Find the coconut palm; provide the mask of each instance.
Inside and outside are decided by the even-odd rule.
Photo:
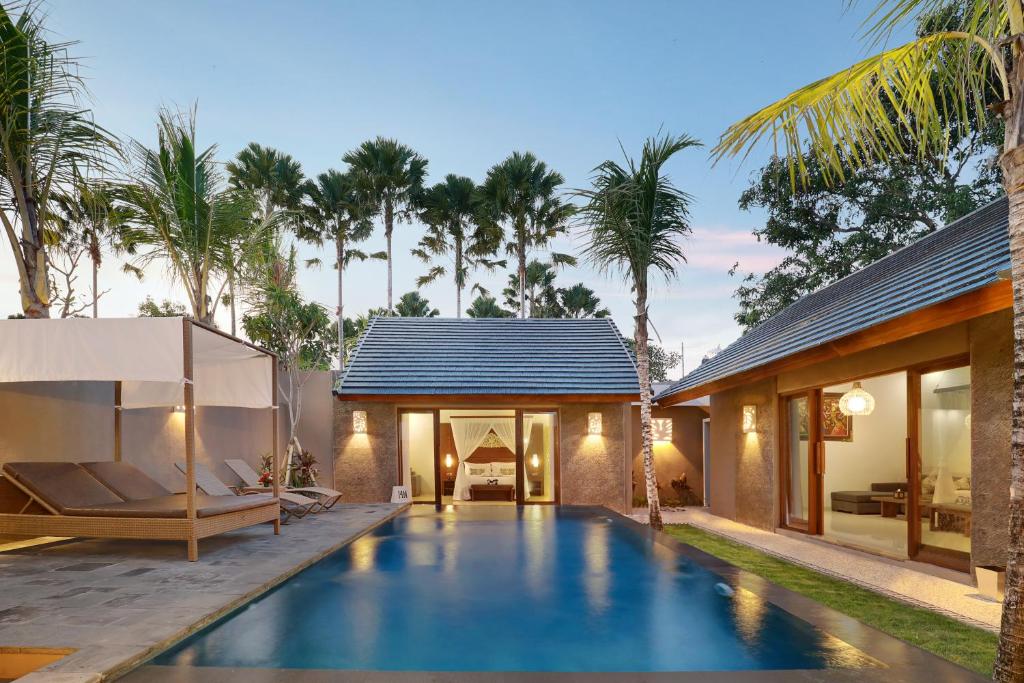
[[[469,318],[506,318],[515,317],[515,314],[500,307],[497,303],[494,297],[485,294],[481,294],[473,300],[466,312]]]
[[[530,153],[515,152],[491,168],[479,190],[481,218],[502,229],[506,236],[506,250],[517,262],[519,313],[522,318],[527,317],[527,259],[533,251],[548,247],[554,238],[567,232],[574,207],[556,196],[564,178]],[[558,265],[575,265],[575,258],[567,254],[551,252],[551,262]]]
[[[532,259],[527,264],[525,270],[525,280],[522,284],[525,291],[525,300],[527,304],[527,317],[543,318],[562,317],[559,309],[558,292],[555,283],[557,273],[555,264],[543,262],[537,259]],[[508,285],[503,291],[504,303],[510,310],[519,313],[520,278],[516,273],[509,273]]]
[[[126,210],[129,226],[124,235],[125,247],[136,254],[130,265],[139,275],[149,263],[165,261],[172,278],[184,286],[194,318],[211,324],[225,288],[229,270],[249,253],[261,247],[279,218],[275,213],[266,220],[253,220],[259,208],[252,193],[229,189],[214,158],[215,146],[199,151],[196,145],[195,111],[185,114],[164,110],[159,113],[157,149],[150,149],[136,141],[131,144],[131,179],[116,190],[121,206]]]
[[[581,210],[581,224],[586,229],[587,242],[583,253],[592,264],[603,272],[619,271],[631,286],[635,299],[635,327],[634,336],[640,385],[642,449],[650,523],[653,528],[660,529],[662,524],[652,449],[651,416],[651,389],[648,344],[648,303],[649,281],[652,271],[668,280],[675,276],[676,270],[686,259],[680,240],[690,234],[689,217],[690,195],[674,186],[665,171],[665,166],[676,153],[701,144],[687,135],[676,137],[665,135],[645,141],[639,161],[626,157],[624,165],[609,159],[595,168],[591,188],[577,193],[587,203]]]
[[[456,317],[462,317],[462,294],[471,271],[480,265],[488,270],[505,266],[505,261],[491,260],[501,243],[501,232],[491,223],[476,222],[477,210],[476,186],[470,178],[449,173],[443,181],[424,191],[421,201],[422,209],[419,217],[427,226],[427,232],[412,253],[428,264],[434,257],[450,255],[452,263],[452,275],[456,290]],[[423,287],[448,274],[448,267],[435,263],[426,274],[417,279],[417,287]]]
[[[594,291],[580,282],[570,287],[558,290],[558,297],[564,317],[573,318],[601,318],[610,316],[610,311],[606,308],[601,307],[601,301]]]
[[[348,164],[359,183],[360,188],[383,217],[386,241],[387,271],[387,309],[392,310],[393,275],[392,242],[395,221],[407,220],[415,210],[426,172],[427,161],[410,148],[392,139],[378,137],[363,143],[356,149],[344,155],[343,160]]]
[[[0,212],[0,220],[15,258],[23,313],[28,318],[49,318],[50,296],[46,246],[59,227],[54,202],[60,189],[74,187],[78,168],[87,168],[94,172],[102,171],[117,148],[116,140],[91,120],[90,112],[81,107],[83,87],[77,72],[77,63],[67,54],[71,43],[51,43],[45,40],[44,13],[35,1],[0,7],[0,201],[6,209]]]
[[[268,221],[275,212],[282,212],[278,218],[279,224],[288,224],[293,226],[304,195],[305,179],[300,163],[290,156],[275,149],[251,142],[237,154],[234,160],[225,164],[229,186],[238,192],[251,194],[256,198],[259,208],[255,220]],[[238,271],[245,266],[238,259],[245,255],[244,245],[240,244],[232,253],[238,258],[226,264],[226,275],[230,316],[231,333],[236,334],[236,314],[238,295],[236,284]],[[241,234],[240,239],[245,240],[249,236]]]
[[[307,182],[304,189],[308,202],[304,220],[297,231],[300,238],[320,245],[327,241],[334,242],[335,254],[334,264],[337,271],[337,291],[338,303],[336,311],[338,326],[339,369],[344,370],[346,353],[346,332],[344,323],[343,282],[344,270],[352,261],[372,258],[383,259],[387,256],[382,252],[368,253],[351,247],[351,243],[365,241],[372,234],[373,226],[368,205],[360,192],[355,179],[351,173],[343,173],[332,169],[318,175],[315,181]]]
[[[982,127],[990,115],[1002,118],[1005,128],[1000,164],[1009,201],[1009,228],[1015,337],[1008,562],[999,647],[993,675],[997,681],[1024,681],[1024,535],[1024,7],[1020,0],[963,0],[951,14],[946,0],[889,0],[878,3],[866,22],[866,37],[873,47],[884,46],[898,28],[914,23],[923,26],[912,41],[880,51],[845,69],[799,89],[728,128],[713,151],[715,158],[746,155],[755,144],[766,138],[782,142],[794,186],[804,175],[803,156],[808,151],[838,180],[845,162],[855,168],[913,154],[943,158],[948,141],[947,127],[953,117],[965,126],[971,111]],[[988,113],[985,103],[994,99],[996,103]]]
[[[440,310],[430,307],[430,302],[417,291],[413,291],[405,294],[401,297],[395,308],[395,312],[398,316],[405,317],[436,317],[440,315]]]
[[[87,180],[76,175],[77,179],[71,192],[57,197],[57,204],[61,207],[62,225],[58,239],[59,244],[67,242],[80,245],[83,251],[88,254],[91,265],[91,299],[92,317],[98,317],[98,302],[102,294],[99,289],[99,273],[105,248],[120,250],[121,242],[121,230],[124,226],[125,213],[114,204],[111,188],[100,183]]]

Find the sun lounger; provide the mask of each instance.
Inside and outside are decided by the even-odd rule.
[[[136,492],[158,493],[154,496],[130,500],[123,497],[84,467],[74,463],[60,462],[5,463],[1,470],[11,484],[23,492],[30,499],[20,514],[0,514],[0,534],[10,534],[187,541],[189,560],[198,559],[198,539],[260,523],[279,520],[279,501],[271,496],[248,497],[201,495],[195,497],[196,518],[188,518],[187,499],[184,494],[170,494],[160,485],[129,465],[116,468],[118,486],[134,487],[126,481],[136,472],[142,482]],[[50,514],[30,514],[26,512],[33,502]],[[110,479],[111,468],[95,468],[106,473]]]
[[[341,492],[327,487],[313,486],[311,487],[286,487],[286,491],[314,497],[320,501],[322,510],[327,510],[334,506],[341,498]],[[259,476],[246,461],[238,459],[225,459],[225,464],[244,482],[247,491],[256,490],[263,488],[259,481]]]
[[[206,494],[217,497],[234,496],[244,499],[256,495],[265,495],[263,494],[238,494],[225,484],[201,463],[195,463],[195,479],[198,488]],[[281,491],[279,495],[281,510],[285,517],[285,523],[292,517],[301,518],[314,511],[320,505],[317,500],[297,494]],[[176,468],[184,474],[186,470],[184,462],[175,462]]]

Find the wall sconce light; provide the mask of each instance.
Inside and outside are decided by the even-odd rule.
[[[756,432],[757,420],[757,414],[756,405],[744,405],[742,409],[742,429],[743,433],[752,433]]]
[[[531,457],[530,464],[533,469],[538,469],[540,465],[540,460],[538,454],[534,453]]]
[[[673,420],[670,418],[653,418],[651,422],[652,430],[652,440],[655,442],[671,442],[673,439]]]
[[[447,452],[444,459],[444,465],[446,469],[451,469],[453,465],[453,458],[451,454]]]
[[[594,436],[599,436],[603,433],[602,424],[602,414],[598,412],[592,412],[588,414],[588,425],[587,434]]]
[[[186,412],[186,409],[184,405],[175,405],[172,409],[173,414],[174,413],[182,413],[182,414]]]
[[[367,413],[363,410],[356,410],[352,412],[353,426],[353,432],[359,434],[365,434],[367,431]]]

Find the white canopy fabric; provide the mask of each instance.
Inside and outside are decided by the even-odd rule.
[[[96,319],[0,320],[0,382],[99,381],[122,382],[122,408],[138,408],[180,405],[184,400],[183,318]],[[192,325],[193,381],[196,406],[227,406],[251,408],[273,407],[273,356],[197,325]]]

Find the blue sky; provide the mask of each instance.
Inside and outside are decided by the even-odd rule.
[[[432,183],[451,171],[481,180],[488,168],[515,150],[530,150],[566,177],[568,188],[585,186],[590,170],[603,159],[620,157],[619,141],[631,152],[656,131],[687,132],[711,146],[728,124],[801,85],[846,66],[866,52],[856,35],[867,4],[847,12],[844,0],[708,3],[651,0],[628,2],[568,1],[499,3],[462,0],[343,2],[48,0],[49,26],[60,38],[77,40],[98,121],[119,136],[154,143],[157,108],[197,104],[200,144],[217,144],[225,161],[251,140],[276,147],[299,159],[308,175],[341,165],[342,153],[379,134],[399,139],[427,157]],[[779,260],[779,252],[756,242],[749,233],[764,217],[738,210],[737,199],[768,150],[760,150],[743,166],[728,162],[712,168],[705,149],[681,154],[669,170],[676,184],[694,195],[693,237],[685,246],[690,259],[675,282],[657,287],[652,299],[652,319],[665,345],[676,349],[686,340],[688,369],[712,346],[729,344],[740,333],[733,320],[735,279],[726,272],[736,260],[744,270],[762,270]],[[127,280],[112,262],[103,271],[102,315],[132,315],[145,294],[186,300],[155,268],[141,284]],[[597,290],[625,334],[632,332],[630,291],[620,280],[599,275],[584,265],[559,276],[563,285],[582,281]],[[348,269],[347,315],[385,304],[384,264],[367,262]],[[425,267],[409,254],[423,228],[416,223],[397,228],[395,295],[410,290]],[[334,270],[304,271],[301,282],[306,295],[334,309]],[[0,259],[0,305],[13,312],[18,306],[14,262]],[[422,292],[446,315],[455,315],[453,286],[443,281]],[[478,277],[491,290],[502,287],[506,275]],[[560,251],[579,248],[575,237],[558,244]],[[365,247],[383,248],[382,230]]]

